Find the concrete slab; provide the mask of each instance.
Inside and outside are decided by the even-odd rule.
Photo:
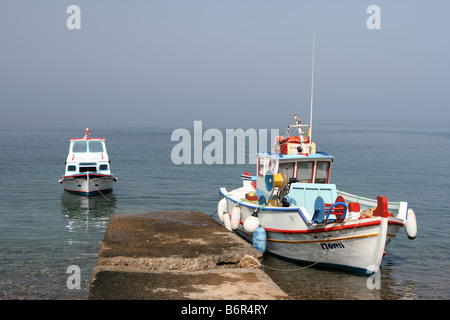
[[[243,239],[230,232],[213,219],[201,212],[151,212],[142,214],[128,214],[114,215],[109,222],[99,254],[97,265],[122,266],[140,267],[153,270],[187,270],[191,271],[235,267],[241,261],[245,254],[250,255],[261,261],[262,253],[256,249]]]
[[[89,296],[91,300],[104,299],[146,299],[157,300],[212,299],[251,300],[290,299],[261,269],[262,254],[246,241],[226,229],[213,219],[203,213],[190,211],[188,212],[152,212],[141,214],[128,214],[114,215],[109,222],[99,254],[97,265],[94,269]]]
[[[103,266],[94,268],[92,285],[89,294],[89,300],[288,300],[289,298],[261,269],[244,269],[240,268],[199,271],[148,271],[141,268],[117,267],[107,267]]]

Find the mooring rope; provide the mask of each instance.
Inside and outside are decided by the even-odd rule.
[[[286,272],[297,271],[303,270],[311,267],[319,263],[327,258],[332,253],[331,251],[327,253],[327,255],[317,261],[312,263],[312,264],[305,266],[293,269],[282,269],[271,267],[267,265],[261,264],[262,267],[268,268],[273,270]],[[354,232],[355,230],[358,226],[360,222],[360,220],[358,220],[351,232]],[[351,236],[348,236],[343,239],[342,238],[342,243],[346,243],[344,242]]]
[[[106,200],[111,201],[112,201],[112,200],[105,196],[96,186],[89,178],[89,181],[94,187]]]

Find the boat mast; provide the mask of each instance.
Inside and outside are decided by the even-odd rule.
[[[311,100],[310,113],[309,136],[311,142],[312,140],[312,123],[313,105],[313,95],[314,77],[314,65],[315,47],[315,29],[313,29],[313,43],[312,62],[312,72],[311,91]]]
[[[91,131],[91,129],[90,131],[87,127],[85,130],[85,134],[84,138],[85,140],[89,140],[89,135]]]

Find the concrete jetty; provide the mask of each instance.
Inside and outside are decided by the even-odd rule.
[[[113,215],[107,228],[99,254],[97,265],[93,271],[89,299],[93,300],[114,299],[127,300],[131,299],[168,300],[261,300],[290,299],[261,269],[262,254],[250,244],[226,229],[213,219],[201,212],[152,212],[141,214],[129,214]]]

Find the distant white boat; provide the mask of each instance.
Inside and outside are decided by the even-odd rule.
[[[317,146],[310,139],[308,124],[303,126],[296,115],[296,124],[289,126],[284,137],[277,137],[273,152],[263,152],[257,154],[256,176],[246,173],[241,176],[244,186],[230,191],[224,188],[219,189],[221,199],[218,205],[218,217],[230,231],[234,231],[252,243],[259,249],[293,261],[348,270],[359,274],[370,275],[377,271],[384,255],[386,245],[395,237],[398,230],[404,227],[409,238],[414,240],[417,230],[415,215],[407,202],[388,202],[385,197],[379,197],[375,200],[349,194],[336,189],[336,185],[330,183],[330,173],[333,156],[315,150]],[[298,135],[292,135],[291,129],[298,129]],[[308,132],[301,131],[304,126],[308,127]]]
[[[73,193],[85,196],[108,193],[113,191],[113,183],[118,179],[111,173],[109,157],[107,152],[104,138],[92,138],[89,136],[91,131],[86,127],[84,137],[70,139],[70,143],[69,152],[66,161],[65,173],[58,182],[64,185],[64,190]]]

